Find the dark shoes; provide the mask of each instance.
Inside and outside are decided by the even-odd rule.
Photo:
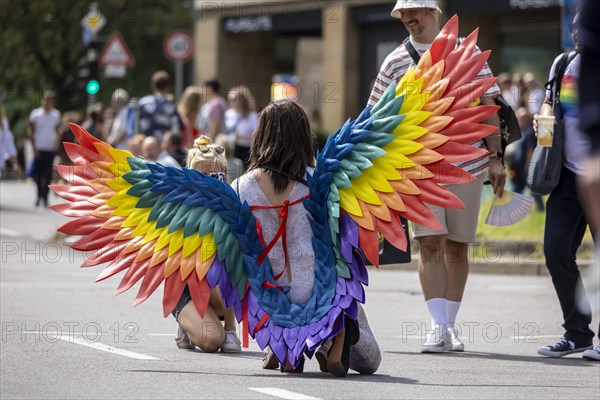
[[[538,349],[537,353],[544,356],[556,358],[562,357],[566,355],[574,353],[583,352],[587,350],[592,349],[592,345],[583,346],[577,347],[575,343],[562,336],[557,344],[545,346]]]
[[[358,342],[360,336],[358,322],[345,315],[344,330],[334,338],[333,343],[328,351],[327,364],[327,371],[337,377],[344,377],[348,374],[350,359],[350,347]]]

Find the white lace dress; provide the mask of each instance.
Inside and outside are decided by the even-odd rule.
[[[312,229],[309,222],[308,213],[301,203],[289,206],[286,228],[287,242],[287,250],[291,273],[285,270],[285,261],[281,238],[278,240],[269,253],[268,257],[275,276],[282,273],[277,283],[282,286],[289,286],[288,298],[293,302],[299,305],[305,305],[310,298],[314,282],[314,253],[312,243]],[[352,347],[350,368],[359,372],[370,374],[376,371],[381,360],[380,350],[369,326],[364,310],[359,306],[359,314],[358,319],[360,331],[360,338],[358,343]],[[245,201],[251,206],[272,206],[264,193],[256,181],[252,173],[247,173],[232,183],[232,187],[237,191],[241,201]],[[280,208],[272,209],[258,209],[252,211],[255,218],[260,222],[265,243],[269,243],[275,237],[280,225]],[[297,181],[288,198],[290,203],[308,195],[309,191],[307,186]],[[308,173],[312,173],[312,169],[308,169]]]

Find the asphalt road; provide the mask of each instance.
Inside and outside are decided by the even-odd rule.
[[[418,353],[428,319],[416,272],[371,269],[365,309],[383,353],[383,360],[379,371],[371,377],[351,373],[344,380],[319,372],[316,361],[307,361],[304,374],[291,375],[261,369],[261,352],[255,343],[238,355],[212,354],[177,349],[174,342],[176,326],[173,318],[162,318],[161,296],[153,297],[137,308],[132,307],[135,291],[112,297],[119,282],[118,276],[101,283],[93,283],[102,267],[79,269],[84,256],[56,243],[37,240],[47,238],[63,219],[50,211],[33,207],[33,189],[30,185],[1,183],[0,236],[0,294],[2,335],[0,353],[0,398],[147,398],[335,399],[446,398],[461,399],[600,398],[600,363],[583,360],[578,354],[555,360],[536,355],[537,346],[555,342],[561,333],[561,314],[549,277],[471,274],[459,318],[467,352],[427,355]]]

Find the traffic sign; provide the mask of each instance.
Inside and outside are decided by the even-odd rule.
[[[94,38],[98,31],[103,28],[106,24],[106,18],[102,15],[98,9],[97,5],[94,2],[90,7],[90,8],[87,14],[82,18],[81,23],[84,28],[88,29]]]
[[[103,66],[114,65],[126,66],[130,67],[134,65],[135,61],[133,56],[120,33],[116,30],[110,37],[100,55],[99,60],[99,64]]]
[[[163,50],[166,57],[173,62],[182,62],[190,60],[194,53],[194,41],[192,36],[188,31],[182,30],[177,30],[170,33],[165,39],[163,43]]]

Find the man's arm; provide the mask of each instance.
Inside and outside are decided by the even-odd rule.
[[[489,163],[489,179],[494,193],[501,197],[503,193],[506,178],[506,174],[502,160],[498,157],[492,156]],[[500,121],[496,112],[483,122],[496,127],[498,130],[485,138],[484,139],[487,149],[494,154],[501,151],[501,136],[499,131]],[[486,105],[495,105],[494,96],[483,96],[481,99],[481,104]]]

